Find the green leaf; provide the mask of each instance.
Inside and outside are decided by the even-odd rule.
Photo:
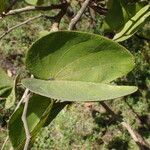
[[[143,2],[136,1],[138,2],[133,2],[125,0],[109,0],[107,3],[108,12],[102,23],[102,25],[100,29],[103,32],[108,33],[113,31],[115,32],[120,31],[127,21],[129,21],[141,8],[145,6],[146,2],[142,1]]]
[[[130,19],[124,26],[122,30],[114,36],[113,40],[117,42],[121,42],[131,37],[141,26],[150,15],[150,5],[146,5],[146,6],[142,8],[139,12],[137,12],[135,16]]]
[[[109,8],[108,13],[105,19],[107,25],[113,30],[118,30],[124,23],[124,19],[122,7],[120,1],[121,0],[109,0],[108,2]]]
[[[119,86],[111,85],[100,83],[83,82],[79,81],[54,81],[56,80],[47,81],[36,79],[23,79],[22,81],[23,85],[31,91],[37,94],[55,99],[57,99],[63,101],[99,101],[108,100],[124,96],[132,93],[136,91],[137,89],[137,87],[131,86]]]
[[[120,1],[121,3],[124,16],[125,23],[126,22],[130,19],[142,8],[146,5],[144,1],[142,2],[139,1],[135,2],[132,3],[130,0],[127,2],[127,0],[122,0]]]
[[[25,0],[26,2],[27,3],[31,5],[42,5],[44,2],[44,0]]]
[[[10,95],[6,98],[5,107],[7,109],[11,108],[15,103],[16,97],[16,88],[18,81],[18,76],[19,78],[18,74],[15,79],[13,87],[11,92]]]
[[[1,96],[8,91],[13,87],[13,80],[7,76],[7,75],[0,67],[0,96]]]
[[[28,52],[27,54],[26,63],[27,67],[33,75],[37,78],[44,79],[44,80],[28,79],[22,81],[23,85],[28,88],[33,92],[37,94],[60,100],[65,101],[97,101],[111,99],[123,96],[134,92],[138,89],[134,87],[129,87],[121,86],[123,87],[109,85],[103,83],[109,83],[115,79],[122,76],[127,74],[133,68],[134,64],[133,57],[125,48],[114,42],[98,35],[86,33],[78,32],[59,31],[51,33],[35,42]],[[52,81],[43,81],[45,80],[51,80]]]
[[[117,78],[127,74],[127,73],[133,69],[134,65],[134,61],[133,57],[130,52],[123,47],[117,43],[113,41],[98,35],[81,32],[58,31],[60,32],[54,32],[40,39],[32,45],[27,54],[26,61],[27,69],[37,78],[46,80],[51,79],[59,80],[76,81],[95,82],[104,83],[108,83],[112,81]]]
[[[8,76],[1,67],[0,69],[0,89],[4,87],[12,87],[13,85],[13,80],[10,78]]]
[[[46,122],[49,115],[51,111],[53,105],[53,101],[48,98],[37,95],[35,95],[30,98],[29,103],[27,116],[27,120],[31,136],[31,140],[33,141],[36,135],[41,128],[45,123]],[[23,106],[22,104],[12,116],[9,122],[9,127],[8,125],[9,131],[9,137],[12,144],[15,150],[22,150],[25,142],[26,136],[25,137],[25,132],[21,118],[23,111]]]

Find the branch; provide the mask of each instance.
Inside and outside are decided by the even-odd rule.
[[[23,109],[22,119],[25,131],[26,136],[25,147],[24,145],[24,150],[28,150],[28,149],[30,142],[31,137],[28,125],[27,120],[27,113],[29,100],[30,94],[29,94],[25,97],[24,101],[25,99],[24,111]]]
[[[29,18],[29,19],[21,23],[10,28],[0,36],[0,40],[4,37],[9,33],[15,29],[25,24],[27,24],[27,23],[39,18],[43,16],[41,15],[39,15],[32,18]]]
[[[75,26],[82,16],[84,12],[89,4],[90,0],[85,0],[85,1],[82,6],[81,8],[76,15],[71,21],[69,25],[69,26],[68,30],[73,30]]]
[[[11,15],[19,14],[24,12],[37,11],[37,10],[44,11],[49,11],[55,9],[62,9],[66,4],[67,3],[62,3],[60,4],[53,5],[47,6],[28,6],[23,8],[12,10],[11,10],[8,12],[3,14],[1,18],[0,16],[0,20],[1,19],[4,17]]]
[[[125,122],[121,122],[121,125],[127,129],[131,136],[133,140],[137,143],[139,141],[137,135],[135,134],[135,130],[134,132],[130,125]]]
[[[122,123],[121,121],[121,125],[126,128],[129,133],[130,134],[132,138],[139,147],[141,150],[150,150],[149,144],[135,131],[133,130],[129,124],[123,121]]]

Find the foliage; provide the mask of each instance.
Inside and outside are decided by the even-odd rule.
[[[48,116],[51,111],[53,104],[53,103],[49,98],[43,97],[36,95],[32,97],[31,98],[29,104],[28,112],[27,117],[28,122],[29,126],[30,129],[29,129],[32,135],[32,139],[33,141],[34,137],[38,131],[39,128],[44,125]],[[23,106],[21,106],[13,115],[10,120],[9,125],[9,136],[11,140],[12,144],[15,149],[22,149],[25,141],[25,133],[22,121],[21,122],[21,117],[23,110]],[[16,139],[17,137],[17,141]]]
[[[27,65],[32,74],[36,77],[45,79],[46,80],[32,79],[24,79],[22,82],[25,86],[33,92],[37,94],[56,99],[64,101],[93,101],[106,100],[115,98],[129,94],[137,90],[136,87],[118,86],[113,86],[105,84],[95,83],[96,82],[106,83],[111,81],[115,78],[121,76],[119,75],[125,74],[130,70],[131,70],[134,64],[131,54],[118,45],[104,38],[95,35],[83,33],[73,32],[55,32],[57,33],[52,33],[38,40],[31,48],[28,52],[26,61]],[[19,113],[16,111],[10,120],[9,129],[9,135],[15,149],[22,149],[23,143],[23,138],[25,141],[25,134],[22,133],[18,130],[20,122],[12,121],[21,118],[22,111]],[[37,132],[45,123],[49,114],[54,104],[50,104],[50,107],[48,104],[46,110],[44,109],[47,112],[43,112],[43,108],[38,106],[36,112],[33,111],[34,107],[28,108],[28,113],[30,109],[36,114],[42,111],[43,113],[41,116],[37,115],[39,121],[35,127],[36,118],[32,117],[33,125],[28,119],[28,124],[31,135],[32,140]],[[91,68],[95,68],[91,74],[89,74],[86,81],[84,75],[85,71],[87,70],[87,74]],[[22,136],[19,139],[16,144],[16,134],[17,130],[20,136]],[[59,44],[55,44],[60,36],[64,39]],[[112,62],[108,62],[108,59],[110,56],[116,60]],[[109,72],[111,76],[107,76],[103,77],[104,72]],[[99,76],[99,69],[103,71],[103,66],[105,66],[105,70]],[[92,77],[96,72],[96,77],[98,73],[99,78]],[[114,66],[118,68],[117,73],[113,68]],[[64,73],[69,75],[68,80],[66,75],[62,76]],[[41,102],[37,102],[35,99],[35,104],[38,103],[41,105]],[[121,71],[118,74],[119,66]],[[58,81],[63,80],[63,76],[66,81]],[[109,52],[108,48],[111,48],[111,51]],[[127,61],[130,64],[123,63]],[[48,78],[53,81],[47,81]],[[42,61],[43,66],[40,66]],[[44,101],[42,98],[41,100],[43,103]],[[104,49],[99,49],[102,47]],[[84,68],[84,73],[82,70]],[[79,83],[79,78],[81,80]],[[52,54],[55,52],[55,55]],[[122,66],[125,64],[125,67]],[[17,129],[14,129],[15,126]],[[98,68],[98,64],[100,64]],[[59,68],[61,69],[59,72]],[[31,104],[28,105],[32,106]],[[106,46],[109,45],[109,47]],[[51,49],[51,51],[48,50]],[[110,93],[110,95],[107,94]]]
[[[95,20],[96,26],[91,26],[87,17],[91,14],[84,14],[81,20],[77,25],[77,30],[90,31],[88,32],[100,33],[99,24],[97,20],[101,21],[102,25],[106,24],[109,25],[109,34],[106,34],[108,29],[104,27],[101,33],[110,37],[116,33],[115,38],[119,33],[119,38],[123,43],[124,47],[102,36],[81,32],[71,32],[65,31],[49,33],[50,22],[41,19],[37,24],[27,25],[23,28],[12,32],[7,38],[1,41],[2,44],[1,51],[5,54],[2,50],[10,50],[14,49],[14,53],[25,54],[23,51],[29,48],[25,63],[23,56],[21,61],[15,60],[16,65],[20,68],[26,64],[28,70],[22,69],[26,72],[25,78],[29,72],[34,75],[35,79],[23,79],[21,83],[33,92],[30,96],[27,116],[27,120],[31,136],[31,140],[30,145],[33,149],[47,149],[51,148],[62,149],[109,149],[114,148],[118,149],[121,143],[124,149],[138,149],[127,132],[120,133],[117,128],[120,128],[119,121],[115,122],[107,113],[103,111],[99,103],[94,104],[94,108],[89,111],[89,120],[92,116],[93,122],[89,122],[90,129],[90,133],[86,135],[78,135],[73,126],[78,122],[79,118],[85,123],[85,118],[81,114],[86,114],[84,104],[81,109],[81,104],[70,106],[75,109],[71,111],[61,111],[70,103],[67,101],[95,101],[112,99],[130,94],[138,89],[132,86],[119,86],[122,85],[135,85],[139,87],[139,91],[127,97],[114,100],[107,103],[123,118],[145,138],[149,140],[150,137],[147,131],[147,125],[148,120],[145,119],[143,125],[144,129],[140,129],[139,125],[139,120],[147,117],[150,106],[148,101],[149,97],[147,93],[149,86],[149,51],[148,47],[147,36],[140,27],[149,19],[149,5],[145,2],[126,2],[124,0],[118,1],[109,0],[106,6],[100,5],[109,11],[104,19],[96,12]],[[9,136],[13,146],[16,149],[23,149],[26,139],[24,127],[21,118],[24,107],[23,103],[13,114],[9,120]],[[19,100],[22,94],[18,93],[24,89],[17,80],[14,85],[12,78],[7,86],[3,85],[4,78],[9,79],[2,70],[0,82],[2,97],[6,99],[6,103],[2,100],[0,107],[3,107],[5,103],[6,108],[14,109],[12,106],[16,105],[15,100]],[[31,13],[23,15],[11,16],[8,20],[12,19],[12,23],[16,24],[17,19],[21,21],[27,16],[33,16],[37,13]],[[17,8],[28,5],[27,3],[33,5],[42,5],[35,3],[25,1],[28,3],[19,2]],[[60,24],[60,28],[65,29],[68,21],[66,16]],[[134,66],[133,56],[129,53],[131,53],[136,57],[136,67],[132,72],[125,76]],[[8,41],[12,39],[16,41],[17,37],[21,43],[18,42],[11,45]],[[59,147],[57,136],[62,130],[61,141]],[[0,119],[4,117],[10,110],[6,110],[0,115]],[[58,127],[66,124],[68,129],[66,131],[66,126],[62,129],[58,131]],[[134,111],[140,115],[138,122],[135,116]],[[75,1],[72,1],[71,4],[74,10],[79,10],[74,6]],[[125,27],[128,32],[128,38],[124,36]],[[0,27],[5,28],[6,22],[0,23]],[[60,113],[57,119],[55,123],[51,121]],[[35,42],[31,47],[30,46],[39,36],[42,37]],[[135,19],[137,22],[130,22],[131,19]],[[117,14],[117,8],[120,12],[120,15]],[[116,22],[113,21],[114,18],[118,18]],[[18,46],[23,47],[21,51]],[[142,41],[137,41],[142,37]],[[139,50],[144,48],[144,52]],[[30,30],[33,26],[34,31]],[[130,52],[123,48],[126,47]],[[76,113],[71,114],[74,110]],[[119,132],[118,136],[114,135]],[[136,31],[140,28],[140,32]],[[46,34],[42,31],[46,30]],[[37,133],[43,128],[39,134]],[[97,127],[92,126],[97,124]],[[145,15],[138,15],[140,13]],[[142,42],[144,38],[145,43]],[[50,15],[56,14],[55,12]],[[130,119],[128,113],[130,113]],[[118,77],[123,77],[118,79]]]
[[[138,1],[132,2],[124,0],[110,0],[107,2],[108,12],[102,24],[102,30],[105,32],[118,31],[116,32],[120,31],[131,18],[136,15],[137,12],[145,6],[145,2]]]
[[[120,32],[115,35],[113,39],[114,40],[117,42],[120,42],[125,40],[132,36],[144,22],[150,15],[150,5],[146,5],[146,6],[142,8],[138,13],[137,11],[137,14],[128,21]]]

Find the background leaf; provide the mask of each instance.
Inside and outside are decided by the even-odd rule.
[[[5,107],[7,109],[11,108],[15,103],[16,97],[16,87],[18,82],[19,76],[17,75],[15,79],[13,87],[11,92],[10,95],[6,98]]]
[[[141,9],[138,13],[127,22],[121,31],[114,36],[113,40],[117,41],[115,42],[120,42],[125,40],[131,37],[139,28],[150,15],[150,5],[147,5]]]
[[[121,30],[127,21],[129,21],[140,9],[146,5],[146,2],[142,1],[143,2],[135,1],[137,2],[133,2],[126,0],[109,0],[107,3],[108,12],[103,22],[100,30],[106,33],[109,32],[111,33],[112,31],[117,32]]]
[[[1,96],[8,91],[13,87],[13,80],[10,78],[8,76],[1,67],[0,69],[0,96]]]
[[[106,23],[109,27],[110,28],[112,29],[110,30],[118,30],[124,23],[124,18],[122,8],[120,1],[121,0],[110,0],[108,1],[109,5],[108,3],[109,7],[109,10],[107,15],[105,19]]]
[[[50,112],[51,112],[52,104],[53,106],[53,101],[48,98],[37,95],[35,95],[31,97],[29,101],[29,105],[28,109],[27,118],[29,129],[31,134],[31,138],[33,141],[37,133],[40,129],[45,123]],[[9,122],[9,137],[15,150],[22,150],[25,142],[26,136],[25,138],[25,133],[22,120],[21,121],[21,117],[23,112],[23,105],[21,105],[18,109],[12,116]]]

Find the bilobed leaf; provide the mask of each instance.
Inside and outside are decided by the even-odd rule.
[[[58,31],[60,32],[54,32],[36,41],[27,53],[26,64],[31,73],[37,78],[51,81],[45,81],[33,79],[27,79],[22,81],[23,85],[28,88],[33,92],[37,94],[64,101],[98,101],[116,98],[132,93],[138,89],[134,87],[121,87],[109,85],[103,83],[109,83],[115,79],[124,75],[131,71],[134,65],[134,61],[132,56],[125,48],[114,42],[98,35],[86,33],[78,32]]]
[[[110,82],[121,76],[125,75],[134,68],[134,61],[132,56],[125,48],[114,42],[106,38],[93,34],[78,32],[60,31],[51,33],[43,37],[33,44],[27,53],[26,62],[27,67],[31,73],[34,77],[39,79],[26,79],[22,80],[22,84],[29,89],[34,92],[40,95],[47,96],[44,97],[36,95],[30,99],[27,118],[29,126],[30,131],[33,139],[40,128],[50,122],[65,106],[69,102],[62,102],[61,105],[56,105],[50,101],[47,97],[57,99],[63,101],[98,101],[110,99],[120,97],[132,93],[138,89],[136,87],[128,86],[120,86],[110,85]],[[22,105],[15,113],[12,117],[9,123],[9,135],[13,145],[14,149],[21,149],[24,143],[25,139],[25,135],[23,125],[21,120],[21,116],[23,109]]]
[[[45,123],[46,122],[49,115],[51,111],[53,105],[53,101],[48,98],[37,95],[35,95],[30,98],[29,103],[27,117],[28,126],[31,134],[31,140],[34,140],[35,137],[38,132]],[[25,132],[21,118],[23,111],[23,106],[22,104],[12,116],[9,122],[9,127],[8,125],[9,131],[9,137],[12,144],[15,150],[22,150],[25,143],[26,135],[25,137]]]
[[[24,79],[22,82],[24,86],[28,88],[31,91],[37,94],[55,99],[57,99],[63,101],[99,101],[108,100],[124,96],[132,93],[136,91],[137,89],[137,87],[131,86],[119,86],[111,85],[100,83],[95,83],[79,81],[54,81],[56,80],[47,81],[36,79]]]
[[[126,23],[121,31],[114,36],[113,40],[117,42],[120,42],[125,40],[131,37],[139,28],[150,15],[150,6],[149,4],[144,7],[133,17]]]
[[[7,109],[11,108],[15,103],[16,97],[16,88],[18,81],[18,77],[20,76],[17,75],[14,81],[14,84],[11,92],[9,96],[6,98],[5,107]]]

